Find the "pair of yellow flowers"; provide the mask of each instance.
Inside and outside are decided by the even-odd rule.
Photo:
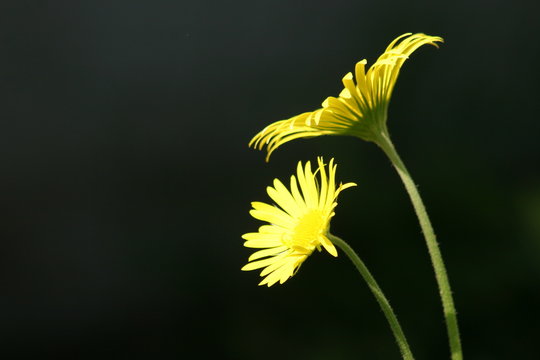
[[[341,191],[357,184],[349,183],[336,185],[336,166],[332,158],[327,166],[320,157],[316,169],[312,169],[309,161],[304,165],[298,163],[296,175],[291,176],[289,189],[278,179],[266,190],[276,206],[254,201],[250,213],[254,218],[269,223],[260,227],[258,232],[243,234],[245,247],[260,249],[252,254],[242,270],[254,270],[263,268],[260,276],[265,277],[259,285],[271,286],[278,282],[283,283],[293,275],[312,252],[324,248],[333,256],[337,256],[336,248],[329,239],[330,220],[334,215],[337,197]],[[401,67],[406,59],[418,48],[426,44],[437,46],[437,42],[443,42],[442,38],[419,33],[413,34],[408,33],[400,36],[390,43],[384,52],[365,73],[366,59],[357,63],[355,69],[356,83],[351,72],[346,74],[342,80],[344,87],[338,97],[328,97],[322,104],[322,108],[295,116],[289,119],[276,122],[266,127],[251,140],[250,145],[261,150],[266,147],[268,160],[272,152],[284,143],[299,138],[305,138],[323,135],[348,135],[381,144],[384,137],[389,136],[386,124],[389,101]]]

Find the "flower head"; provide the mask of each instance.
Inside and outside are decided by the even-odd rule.
[[[337,198],[341,191],[356,184],[352,183],[340,184],[336,187],[335,178],[336,166],[331,158],[327,173],[322,158],[318,158],[318,169],[313,173],[309,160],[303,167],[300,161],[297,167],[297,177],[291,175],[290,186],[290,192],[278,179],[274,179],[274,187],[268,186],[267,192],[277,206],[273,206],[262,202],[253,202],[250,213],[254,218],[270,223],[260,227],[258,232],[245,234],[241,237],[246,240],[244,247],[263,249],[252,254],[242,270],[246,271],[264,268],[261,273],[262,277],[266,276],[259,285],[265,285],[271,286],[277,282],[283,283],[295,273],[301,265],[314,250],[324,248],[333,256],[337,256],[337,250],[327,236],[329,232],[330,221],[333,216]],[[319,174],[320,182],[316,181]]]
[[[356,64],[355,70],[356,84],[351,73],[346,74],[342,80],[344,87],[338,97],[328,97],[322,104],[322,108],[297,115],[289,119],[278,121],[268,126],[256,135],[251,141],[249,145],[262,150],[266,144],[267,150],[267,161],[273,151],[286,142],[299,138],[305,138],[323,135],[350,135],[359,137],[365,140],[377,142],[378,137],[387,131],[386,124],[388,105],[401,67],[407,58],[422,45],[429,44],[437,46],[436,42],[443,42],[442,38],[419,33],[415,34],[407,33],[400,36],[390,43],[385,51],[369,69],[365,72],[367,62],[364,58]]]

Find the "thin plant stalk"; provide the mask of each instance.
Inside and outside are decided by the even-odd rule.
[[[456,312],[447,272],[442,257],[440,249],[429,218],[424,205],[417,188],[408,171],[395,149],[394,145],[391,141],[387,131],[383,130],[380,137],[376,142],[387,155],[398,173],[408,193],[419,221],[426,243],[431,260],[439,290],[447,329],[452,360],[463,360],[461,343]]]
[[[383,293],[381,289],[363,262],[353,249],[343,240],[335,235],[329,234],[328,236],[330,240],[346,254],[353,263],[367,284],[380,306],[389,324],[404,360],[413,360],[414,358],[402,329],[394,312],[389,302]]]

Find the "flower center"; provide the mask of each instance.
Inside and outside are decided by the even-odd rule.
[[[289,246],[292,248],[296,248],[301,251],[307,251],[310,253],[318,246],[320,241],[319,238],[327,229],[327,223],[324,216],[320,210],[312,210],[300,218],[289,239]]]

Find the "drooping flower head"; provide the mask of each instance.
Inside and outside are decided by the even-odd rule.
[[[275,202],[275,206],[260,202],[253,202],[250,214],[255,218],[270,224],[259,227],[258,232],[245,234],[241,237],[246,240],[244,247],[261,249],[249,256],[248,264],[241,269],[247,271],[263,268],[260,276],[265,277],[259,285],[265,285],[271,286],[277,282],[283,283],[289,278],[294,275],[300,266],[314,250],[324,248],[333,256],[337,256],[337,250],[328,238],[331,218],[335,215],[334,210],[337,204],[336,200],[341,191],[356,184],[352,183],[340,184],[336,187],[335,174],[337,166],[331,158],[328,167],[328,173],[322,159],[318,157],[318,169],[313,173],[309,160],[303,167],[301,162],[297,163],[297,176],[291,175],[289,191],[280,180],[274,179],[274,187],[268,186],[267,192],[271,199]],[[320,181],[316,178],[319,174]]]
[[[268,126],[256,135],[251,141],[249,145],[261,150],[266,146],[267,150],[267,161],[273,151],[286,142],[299,138],[305,138],[326,135],[350,135],[359,137],[365,140],[377,142],[378,138],[382,133],[386,133],[386,125],[388,105],[401,67],[405,61],[413,52],[423,45],[428,44],[437,46],[437,42],[443,42],[442,38],[419,33],[415,34],[407,33],[400,36],[390,43],[385,51],[369,69],[365,72],[366,59],[357,62],[355,69],[356,84],[351,73],[346,74],[342,80],[344,87],[338,97],[328,97],[322,104],[322,108],[297,115],[289,119],[278,121]]]

